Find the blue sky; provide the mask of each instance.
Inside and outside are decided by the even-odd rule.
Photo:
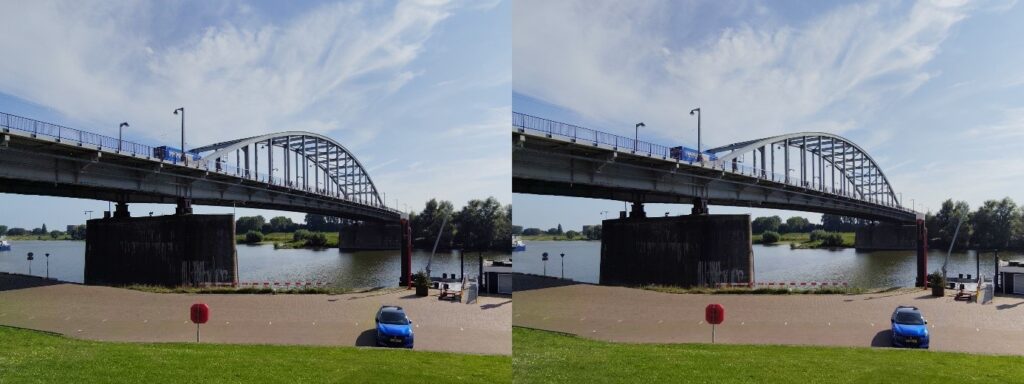
[[[696,147],[696,122],[687,112],[700,105],[704,146],[720,145],[789,132],[824,131],[839,134],[856,142],[874,157],[909,207],[913,198],[918,210],[936,210],[945,198],[967,200],[974,209],[985,200],[1008,196],[1024,204],[1024,151],[1019,150],[1024,134],[1024,44],[1024,7],[1014,1],[828,2],[711,1],[707,2],[650,1],[638,2],[524,0],[512,5],[513,110],[631,137],[635,122],[644,121],[640,139],[663,144]],[[599,222],[605,210],[612,216],[624,208],[622,202],[514,194],[514,224],[548,229],[560,223],[568,229]],[[801,215],[819,221],[820,214],[711,206],[711,213],[750,213],[754,215]],[[648,205],[648,215],[689,213],[689,205]]]
[[[511,202],[510,157],[507,135],[511,87],[510,22],[508,1],[413,1],[280,2],[276,1],[91,2],[0,2],[5,34],[0,34],[0,111],[114,136],[121,120],[131,124],[124,138],[149,145],[178,144],[179,118],[171,113],[178,106],[187,108],[187,147],[284,130],[305,130],[329,135],[350,149],[365,167],[392,207],[418,210],[432,196],[452,201],[459,207],[470,199],[493,196],[506,203]],[[101,215],[107,202],[61,198],[0,194],[0,224],[33,228],[45,222],[51,229],[84,222],[86,209]],[[131,205],[134,214],[173,213],[173,205]],[[287,215],[301,221],[303,214],[238,209],[237,214]],[[196,207],[196,213],[232,212],[232,208]]]

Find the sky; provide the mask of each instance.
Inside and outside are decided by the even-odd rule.
[[[860,145],[877,161],[906,206],[916,205],[918,211],[937,210],[944,199],[966,200],[973,209],[986,200],[1007,197],[1024,204],[1024,151],[1019,150],[1024,134],[1024,44],[1024,7],[1014,1],[870,1],[866,2],[650,1],[639,2],[522,0],[512,5],[513,110],[630,137],[637,121],[644,121],[640,139],[665,145],[696,147],[696,121],[687,112],[698,105],[702,110],[702,145],[711,147],[779,134],[804,131],[822,131],[841,135]],[[623,210],[622,202],[588,199],[514,194],[514,224],[526,227],[577,229]],[[805,216],[818,223],[820,215],[812,213],[711,206],[710,213],[749,213],[755,216]],[[688,214],[690,205],[647,205],[647,215]]]
[[[469,200],[491,197],[511,203],[511,160],[506,128],[510,113],[511,66],[510,43],[510,4],[506,1],[346,1],[342,2],[196,1],[163,2],[42,1],[36,2],[0,2],[0,14],[4,14],[4,32],[0,37],[0,111],[116,137],[119,122],[129,122],[124,139],[145,144],[180,146],[180,120],[171,112],[178,107],[186,108],[186,147],[191,148],[231,139],[289,130],[309,131],[330,136],[350,150],[362,163],[391,208],[419,211],[430,198],[449,200],[459,207]],[[107,210],[108,202],[65,198],[0,194],[0,225],[33,228],[45,223],[52,229],[80,223]],[[284,215],[301,222],[302,213],[196,206],[195,213]],[[173,205],[132,204],[133,215],[173,213]]]

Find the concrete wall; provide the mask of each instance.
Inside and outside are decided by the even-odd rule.
[[[601,284],[624,285],[661,284],[679,286],[716,286],[721,283],[744,284],[753,282],[754,276],[749,215],[694,215],[688,216],[606,220],[603,222],[600,279]]]
[[[339,232],[339,248],[342,250],[384,250],[401,249],[402,240],[402,228],[398,221],[394,222],[358,222],[343,224]]]
[[[859,228],[856,232],[855,243],[856,250],[913,250],[917,249],[917,227],[913,224],[904,225],[898,224],[880,223]]]
[[[169,286],[194,285],[202,283],[232,283],[237,281],[237,257],[235,248],[233,215],[185,215],[130,218],[96,219],[87,221],[85,284],[110,285],[143,284]]]

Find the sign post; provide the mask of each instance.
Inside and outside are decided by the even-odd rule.
[[[712,343],[716,342],[715,341],[715,326],[722,323],[724,319],[725,314],[724,307],[719,304],[709,304],[706,308],[705,314],[705,318],[706,322],[712,325]]]
[[[34,255],[32,252],[28,252],[27,257],[28,262],[29,260],[29,275],[32,275],[32,262],[34,259]]]
[[[205,324],[209,319],[209,308],[206,304],[202,303],[196,303],[191,306],[190,311],[190,317],[192,322],[196,324],[197,330],[196,336],[197,340],[197,344],[200,340],[200,333],[199,324]]]
[[[546,263],[548,260],[548,253],[546,252],[545,251],[542,255],[542,260],[544,264],[543,274],[546,278]]]

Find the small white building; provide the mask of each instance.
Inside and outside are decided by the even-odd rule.
[[[998,270],[1001,280],[1001,285],[998,290],[999,293],[1006,294],[1011,294],[1024,295],[1024,262],[1010,261],[1011,262],[1000,261]]]

